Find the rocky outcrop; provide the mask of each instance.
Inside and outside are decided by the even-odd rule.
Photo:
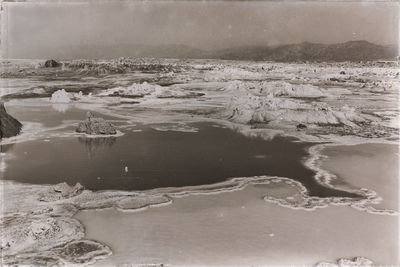
[[[0,102],[0,139],[4,137],[11,137],[19,134],[21,130],[22,126],[22,124],[17,120],[7,113],[4,106],[4,103]]]
[[[117,133],[116,129],[111,123],[106,121],[102,118],[95,118],[91,112],[87,112],[87,117],[86,121],[80,122],[76,130],[76,131],[80,133],[84,133],[92,135],[114,135]]]
[[[62,199],[63,198],[67,198],[75,196],[81,193],[84,189],[84,188],[80,183],[76,183],[75,187],[74,185],[73,187],[64,182],[65,183],[56,184],[58,185],[54,186],[54,192],[61,194]]]
[[[296,128],[298,130],[302,130],[307,128],[308,127],[304,124],[301,123],[297,125]]]
[[[61,200],[70,198],[76,196],[80,194],[84,191],[84,187],[79,183],[76,183],[75,186],[71,186],[64,182],[55,185],[51,187],[48,191],[42,194],[40,194],[40,196],[39,200],[43,202],[49,202]]]
[[[52,59],[49,60],[46,60],[44,66],[47,68],[54,67],[58,67],[62,64]]]

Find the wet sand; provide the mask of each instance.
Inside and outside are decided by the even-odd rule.
[[[86,226],[86,238],[97,240],[106,244],[114,251],[110,258],[100,261],[96,265],[105,266],[129,263],[137,264],[144,263],[160,263],[178,265],[201,264],[228,264],[243,265],[266,264],[304,264],[311,265],[321,261],[333,262],[340,258],[349,258],[360,256],[368,257],[377,265],[398,265],[398,216],[372,214],[354,209],[348,206],[332,206],[312,211],[294,210],[263,201],[264,196],[274,193],[269,185],[251,185],[240,191],[228,192],[212,195],[194,195],[182,198],[173,198],[173,203],[168,206],[149,209],[137,212],[123,212],[113,209],[81,211],[75,217]],[[387,154],[387,149],[379,149],[382,145],[366,145],[359,146],[359,151],[374,151],[374,157],[367,153],[359,153],[357,160],[367,162],[389,157],[392,161],[397,154]],[[336,161],[335,167],[348,175],[355,174],[350,166],[356,166],[360,162],[347,160],[343,162]],[[293,197],[289,187],[279,189],[279,194],[286,197]],[[370,189],[379,188],[380,181],[368,179]],[[396,176],[387,176],[386,180],[396,179]],[[335,158],[331,155],[328,161]],[[336,147],[337,151],[343,147]]]

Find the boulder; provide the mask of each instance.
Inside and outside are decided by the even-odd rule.
[[[86,121],[80,122],[77,127],[76,131],[80,133],[84,133],[92,135],[114,135],[117,133],[116,129],[111,123],[106,121],[102,118],[95,118],[91,112],[87,112],[87,117]]]
[[[296,128],[298,130],[302,130],[307,128],[308,127],[304,124],[301,123],[297,125]]]
[[[17,120],[7,113],[5,107],[4,108],[4,103],[0,102],[0,139],[4,137],[11,137],[19,134],[21,130],[22,126],[22,124]]]
[[[49,60],[46,60],[44,66],[47,68],[54,67],[58,67],[62,64],[52,59]]]

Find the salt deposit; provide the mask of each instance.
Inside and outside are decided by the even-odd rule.
[[[138,97],[142,97],[150,94],[161,88],[161,86],[148,84],[149,83],[145,82],[141,84],[138,84],[135,83],[128,87],[118,87],[106,90],[106,91],[99,94],[97,95],[102,96],[121,96]]]
[[[34,111],[35,105],[52,107],[61,113],[76,108],[94,111],[123,120],[123,124],[152,123],[155,130],[162,131],[196,132],[196,128],[187,125],[194,121],[212,121],[236,130],[246,136],[269,140],[283,134],[295,136],[301,140],[339,143],[394,142],[398,139],[398,65],[388,64],[380,66],[374,63],[314,63],[230,62],[215,60],[196,60],[190,61],[123,58],[109,61],[87,60],[64,62],[62,68],[39,68],[37,63],[27,64],[22,73],[30,73],[31,77],[53,77],[55,73],[61,78],[65,75],[65,81],[46,81],[39,85],[35,79],[23,81],[16,63],[8,64],[2,71],[2,76],[18,86],[5,88],[8,93],[18,93],[13,97],[47,97],[31,104]],[[1,207],[2,251],[5,264],[88,264],[111,255],[111,249],[97,241],[85,240],[83,225],[71,217],[79,210],[113,208],[123,211],[140,211],[173,204],[176,199],[192,196],[217,195],[226,192],[239,192],[261,185],[264,191],[259,200],[265,205],[284,209],[292,214],[309,214],[333,209],[340,214],[344,210],[358,216],[367,214],[377,220],[384,217],[394,218],[396,211],[379,206],[384,198],[372,185],[367,188],[358,187],[351,192],[359,194],[361,198],[325,198],[311,197],[304,185],[290,178],[264,176],[234,178],[221,183],[194,187],[156,189],[143,192],[104,191],[95,193],[77,186],[62,184],[57,186],[20,184],[2,181],[4,203]],[[2,140],[0,144],[9,144],[58,136],[70,137],[78,134],[68,132],[77,124],[77,120],[63,121],[56,126],[46,126],[31,119],[25,123],[20,136]],[[324,186],[334,188],[333,175],[320,168],[321,147],[314,146],[310,152],[312,156],[305,164],[317,172],[315,179]],[[335,258],[346,257],[336,263],[330,258],[320,263],[321,266],[370,265],[370,261],[364,258],[353,258],[337,254]],[[269,228],[266,238],[273,240],[279,239],[279,232]],[[131,172],[134,167],[123,165],[119,169],[125,174]],[[13,104],[25,106],[27,102],[16,100]],[[253,156],[257,160],[265,159],[261,153]],[[7,168],[2,154],[1,169]],[[71,75],[78,79],[78,84],[70,80]],[[246,203],[240,203],[240,207],[246,210]],[[305,125],[298,131],[298,124]],[[47,94],[54,91],[50,98]]]
[[[67,103],[71,102],[71,94],[67,93],[64,89],[62,89],[53,93],[50,100],[53,103]]]
[[[264,122],[268,123],[272,121],[286,121],[295,123],[320,124],[344,124],[352,127],[356,127],[355,123],[367,120],[362,114],[357,113],[355,109],[345,105],[342,107],[334,109],[328,105],[322,102],[305,102],[300,100],[278,97],[283,95],[299,97],[321,96],[323,92],[315,88],[309,91],[310,94],[302,94],[306,87],[293,87],[284,84],[279,87],[274,87],[275,83],[270,85],[267,83],[261,85],[257,83],[257,87],[241,82],[234,82],[233,84],[229,84],[227,88],[233,94],[231,101],[226,108],[232,110],[232,115],[231,119],[237,122],[246,123]],[[272,90],[269,90],[267,86],[271,86]],[[297,92],[294,88],[301,88]]]

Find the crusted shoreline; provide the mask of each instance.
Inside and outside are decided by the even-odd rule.
[[[134,123],[153,124],[164,124],[153,128],[160,131],[178,131],[197,132],[189,123],[207,121],[222,125],[249,137],[259,137],[268,140],[280,135],[295,137],[297,141],[318,143],[309,148],[309,155],[304,161],[305,166],[314,171],[316,181],[326,187],[337,189],[331,183],[336,177],[321,167],[323,149],[328,146],[368,143],[385,143],[398,144],[398,125],[394,127],[398,113],[397,107],[387,110],[386,105],[398,97],[396,88],[398,84],[397,65],[386,69],[373,66],[364,69],[365,65],[341,65],[328,67],[323,64],[309,64],[241,63],[199,61],[181,66],[176,62],[166,71],[162,71],[143,80],[119,81],[120,77],[114,80],[101,76],[95,84],[90,80],[68,85],[54,85],[51,80],[43,82],[44,86],[10,94],[7,99],[35,95],[38,105],[49,105],[61,114],[74,105],[122,120],[127,124],[119,128],[125,130]],[[267,186],[264,201],[286,208],[308,211],[325,208],[331,205],[342,205],[373,214],[397,216],[397,211],[376,209],[372,205],[381,202],[381,197],[371,189],[361,188],[347,191],[362,196],[358,198],[322,198],[309,196],[307,189],[299,182],[285,177],[265,176],[233,178],[217,184],[177,188],[161,188],[138,192],[120,191],[101,191],[95,192],[65,185],[30,185],[1,180],[0,187],[2,191],[1,222],[2,234],[1,252],[3,265],[31,264],[44,265],[87,265],[112,254],[111,248],[94,240],[86,240],[84,226],[73,217],[80,210],[113,208],[126,212],[136,212],[149,208],[173,204],[174,198],[178,198],[201,194],[205,195],[242,190],[249,185],[262,184]],[[22,135],[1,140],[1,144],[9,144],[42,138],[81,136],[85,134],[69,132],[77,121],[62,121],[59,126],[47,127],[37,122],[23,121]],[[56,70],[40,69],[34,70],[50,76],[56,73],[68,79],[70,74],[86,76],[90,73],[108,73],[109,69],[120,68],[126,60],[122,59],[108,64],[89,62],[75,62]],[[84,91],[60,102],[51,103],[47,98],[63,87],[69,92]],[[268,192],[268,185],[279,185],[292,189],[294,196],[281,196]],[[383,102],[376,107],[363,106],[374,97]],[[370,262],[355,258],[351,264]],[[341,102],[339,106],[331,105],[335,101]],[[17,105],[25,105],[22,99]],[[125,133],[118,131],[116,137]],[[157,61],[156,67],[163,67]],[[347,74],[339,74],[343,69]],[[162,86],[167,81],[170,85]],[[87,65],[89,70],[82,69]]]
[[[297,209],[309,211],[334,205],[345,205],[368,213],[397,216],[397,211],[387,210],[378,210],[370,205],[380,202],[381,198],[371,189],[360,188],[349,192],[363,196],[356,199],[352,198],[338,197],[322,198],[309,196],[307,189],[300,182],[284,177],[258,176],[234,178],[215,184],[177,188],[161,188],[138,192],[120,191],[104,191],[94,192],[87,190],[79,190],[74,193],[66,193],[52,185],[34,185],[22,184],[9,181],[1,181],[1,186],[3,198],[1,226],[4,230],[1,244],[2,264],[6,265],[23,264],[32,264],[43,265],[51,263],[66,265],[87,265],[112,255],[112,249],[96,241],[85,239],[84,226],[73,217],[79,210],[115,208],[125,212],[136,212],[149,208],[172,204],[174,198],[178,198],[201,194],[206,195],[241,190],[252,184],[281,184],[291,188],[297,193],[295,197],[291,198],[272,195],[266,190],[264,201],[278,205],[284,208]],[[352,137],[328,136],[325,143],[321,143],[321,138],[299,134],[296,138],[300,141],[320,141],[308,149],[309,156],[303,161],[304,165],[314,171],[316,181],[322,185],[330,188],[337,189],[330,182],[335,179],[334,175],[321,168],[321,162],[325,159],[321,152],[326,146],[349,145],[368,143],[387,143],[394,144],[395,142],[377,138],[369,139],[358,137]],[[232,129],[246,136],[256,136],[268,140],[278,135],[294,136],[292,132],[286,134],[277,130],[255,129],[246,125],[210,118],[206,120]],[[73,133],[69,134],[57,133],[49,133],[49,128],[44,128],[40,125],[26,123],[26,127],[21,136],[2,141],[6,143],[22,142],[48,136],[79,136],[83,134]],[[63,125],[50,128],[50,130],[57,130],[72,126],[74,122],[69,122]],[[74,192],[73,187],[63,185],[64,191],[69,192]],[[24,196],[22,201],[10,198],[9,195]],[[173,125],[160,130],[179,130]],[[116,114],[103,110],[96,110],[111,115]],[[191,119],[196,122],[201,119]],[[188,130],[186,125],[182,130]],[[124,134],[120,131],[117,136]],[[27,229],[21,232],[21,228]]]
[[[165,188],[155,189],[139,192],[115,191],[104,191],[94,192],[87,190],[78,190],[74,187],[63,185],[34,185],[22,184],[9,181],[1,181],[3,199],[1,225],[3,231],[1,253],[2,251],[2,264],[7,265],[33,263],[42,264],[53,263],[69,265],[74,264],[86,265],[107,257],[112,253],[111,248],[96,241],[85,239],[84,228],[82,224],[72,217],[80,210],[114,208],[126,212],[134,212],[149,208],[172,204],[174,198],[187,197],[193,195],[200,195],[216,194],[241,190],[252,184],[281,184],[292,188],[297,194],[296,198],[281,197],[269,194],[267,189],[263,200],[286,208],[312,211],[318,208],[325,208],[331,205],[345,205],[369,213],[385,215],[398,215],[396,211],[386,210],[377,210],[369,205],[379,203],[380,199],[373,190],[361,188],[353,192],[362,195],[362,198],[340,198],[336,197],[328,198],[310,197],[306,188],[299,182],[285,177],[257,176],[251,177],[234,178],[216,184],[178,188]],[[329,182],[333,175],[319,167],[323,157],[320,153],[325,144],[319,144],[310,148],[310,157],[305,163],[307,167],[311,168],[316,172],[316,180],[325,186],[335,188]]]

